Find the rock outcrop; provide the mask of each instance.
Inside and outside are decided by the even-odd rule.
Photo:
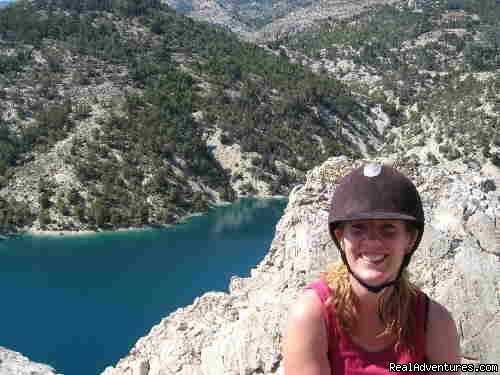
[[[0,375],[55,375],[58,373],[53,368],[47,365],[33,362],[26,357],[17,352],[6,349],[7,348],[0,347]]]
[[[282,373],[280,349],[288,308],[306,284],[316,279],[328,263],[338,260],[337,251],[329,237],[327,229],[328,206],[337,181],[351,168],[361,163],[342,158],[333,158],[308,173],[306,183],[295,188],[290,195],[288,206],[276,229],[275,237],[265,258],[251,273],[249,278],[232,277],[228,293],[210,292],[196,299],[192,305],[177,310],[154,327],[148,335],[140,339],[126,357],[104,371],[102,375],[126,375],[195,374],[214,375],[271,374]],[[475,363],[498,363],[500,359],[500,245],[498,240],[500,221],[500,185],[481,172],[458,164],[436,167],[402,164],[397,166],[415,181],[423,199],[427,224],[424,238],[412,261],[410,268],[414,281],[434,299],[443,304],[452,312],[459,330],[463,361]]]

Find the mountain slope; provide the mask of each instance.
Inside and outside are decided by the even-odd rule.
[[[235,35],[221,29],[180,16],[159,2],[115,1],[96,3],[62,0],[21,2],[0,12],[1,108],[0,202],[3,212],[0,221],[5,231],[26,228],[51,230],[112,229],[171,223],[188,214],[205,210],[211,204],[245,195],[267,195],[286,194],[307,169],[334,154],[356,155],[372,153],[380,146],[379,122],[391,120],[375,110],[376,102],[353,95],[345,85],[323,74],[314,74],[280,53],[239,41]]]
[[[417,11],[405,8],[383,7],[376,11],[366,13],[356,19],[322,25],[321,31],[294,35],[275,43],[275,49],[284,44],[288,50],[301,52],[308,65],[318,70],[326,71],[349,86],[354,91],[387,103],[386,110],[390,112],[390,105],[406,115],[401,117],[397,127],[386,128],[386,143],[381,154],[395,153],[400,157],[411,154],[419,161],[432,163],[457,159],[472,161],[478,165],[485,164],[500,166],[500,43],[498,38],[500,7],[495,1],[485,0],[472,2],[459,2],[433,1]]]

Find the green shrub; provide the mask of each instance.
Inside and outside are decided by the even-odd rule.
[[[42,228],[43,229],[45,229],[47,225],[51,223],[50,215],[48,209],[42,209],[39,216],[39,221]]]
[[[426,155],[428,161],[433,165],[437,165],[439,162],[439,161],[433,153],[429,152]]]

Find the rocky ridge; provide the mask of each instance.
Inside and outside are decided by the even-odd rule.
[[[177,310],[151,329],[150,333],[139,340],[126,357],[104,371],[102,375],[217,374],[282,374],[280,347],[288,308],[306,284],[316,279],[327,264],[338,260],[338,256],[327,230],[328,206],[337,181],[351,168],[362,163],[341,157],[331,159],[307,173],[306,183],[293,189],[285,213],[276,228],[276,235],[264,260],[252,270],[249,278],[232,277],[228,293],[211,292],[195,299],[193,304]],[[457,162],[433,166],[396,162],[397,167],[411,177],[422,195],[427,225],[423,240],[412,261],[410,269],[414,281],[432,298],[443,304],[452,312],[459,331],[463,363],[498,363],[500,356],[500,247],[499,239],[500,193],[498,182],[484,170],[475,169]]]

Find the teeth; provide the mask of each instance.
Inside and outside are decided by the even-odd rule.
[[[368,260],[372,262],[377,262],[382,260],[383,258],[384,260],[385,255],[381,254],[375,255],[377,254],[363,254],[362,256]]]

